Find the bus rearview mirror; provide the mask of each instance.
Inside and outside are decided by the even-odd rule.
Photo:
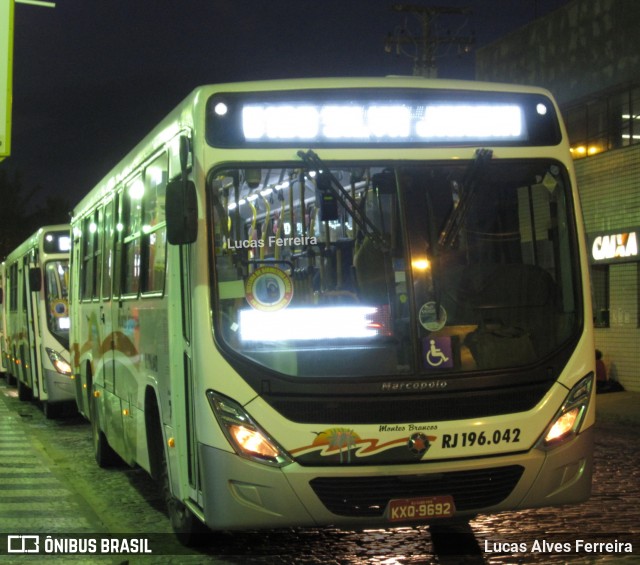
[[[169,243],[174,245],[189,244],[195,242],[197,237],[197,227],[198,219],[196,189],[193,181],[180,179],[175,179],[167,184],[166,195],[165,208],[167,227],[167,238]]]
[[[42,273],[40,269],[36,267],[29,269],[29,284],[31,292],[40,292],[42,285]]]

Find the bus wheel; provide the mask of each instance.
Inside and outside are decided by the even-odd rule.
[[[45,418],[49,419],[53,419],[57,418],[60,414],[60,404],[53,404],[48,401],[43,401],[43,411]]]
[[[205,543],[211,532],[185,505],[172,494],[166,456],[163,448],[162,450],[161,473],[159,478],[162,496],[165,502],[172,528],[177,538],[183,546],[192,547],[202,546]]]
[[[117,454],[108,443],[106,436],[100,429],[97,403],[97,399],[93,398],[91,413],[92,433],[95,459],[99,467],[103,468],[107,468],[115,466],[119,464],[121,460]]]
[[[27,401],[32,399],[32,390],[27,387],[25,383],[18,379],[17,382],[18,397],[20,401]]]

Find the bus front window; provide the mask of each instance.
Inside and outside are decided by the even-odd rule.
[[[49,329],[52,334],[65,348],[69,348],[69,335],[70,323],[68,299],[69,260],[56,260],[47,262],[45,266],[45,281],[47,316],[47,324]]]
[[[533,364],[553,354],[577,330],[579,308],[575,288],[571,210],[566,206],[568,189],[559,167],[550,161],[498,162],[489,156],[482,162],[383,164],[329,165],[330,172],[298,164],[218,170],[210,179],[214,231],[216,328],[221,344],[250,360],[287,376],[370,376],[472,372]]]

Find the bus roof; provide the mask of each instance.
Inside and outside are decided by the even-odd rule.
[[[80,215],[104,198],[111,189],[125,181],[149,156],[151,152],[162,146],[182,130],[195,127],[194,120],[194,110],[197,105],[216,93],[297,91],[309,90],[398,89],[426,89],[539,94],[554,100],[549,90],[539,87],[500,83],[460,80],[437,79],[409,76],[387,76],[385,77],[346,77],[279,79],[202,85],[195,88],[176,106],[93,187],[86,194],[74,208],[72,217]]]
[[[70,228],[69,224],[58,224],[54,225],[48,225],[40,228],[15,248],[7,255],[6,262],[7,264],[11,263],[26,253],[33,248],[37,246],[41,236],[46,233],[56,231],[65,231],[69,232]]]

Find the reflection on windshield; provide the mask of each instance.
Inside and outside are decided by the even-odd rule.
[[[65,348],[68,348],[70,323],[68,299],[69,264],[68,260],[47,261],[45,268],[45,278],[47,317],[47,324],[50,331]]]
[[[559,166],[549,161],[497,161],[487,152],[470,162],[366,166],[326,165],[318,159],[304,159],[304,164],[219,170],[211,183],[214,226],[216,330],[227,347],[270,369],[291,376],[363,376],[405,374],[456,373],[534,364],[552,353],[574,333],[578,321],[572,255],[573,241],[565,178]]]

